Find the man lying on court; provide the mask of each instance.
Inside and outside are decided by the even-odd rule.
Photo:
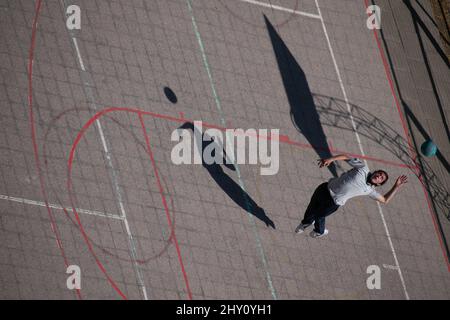
[[[375,187],[380,186],[387,182],[388,178],[388,174],[382,170],[377,170],[371,173],[366,165],[360,159],[352,158],[342,154],[326,159],[320,159],[318,164],[320,168],[328,166],[335,161],[341,160],[345,161],[353,168],[340,176],[332,179],[328,182],[323,183],[316,188],[300,224],[296,229],[296,233],[302,233],[308,227],[314,223],[314,228],[310,235],[314,238],[318,238],[328,234],[328,230],[325,227],[325,218],[333,213],[349,199],[358,196],[367,195],[373,199],[385,204],[389,202],[400,187],[407,182],[407,177],[404,175],[399,176],[391,189],[383,196],[376,191]]]

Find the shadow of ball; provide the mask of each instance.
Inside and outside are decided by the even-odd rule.
[[[431,139],[430,139],[426,141],[421,145],[421,153],[427,157],[431,157],[437,154],[437,147]]]
[[[174,104],[177,103],[178,100],[176,94],[168,87],[164,87],[164,92],[167,98],[170,102]]]

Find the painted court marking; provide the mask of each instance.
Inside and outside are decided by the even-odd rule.
[[[359,135],[357,131],[355,122],[352,114],[351,109],[338,65],[335,56],[324,20],[321,11],[318,0],[315,0],[315,4],[319,15],[311,14],[303,14],[301,15],[319,19],[321,22],[328,46],[333,62],[340,86],[351,120],[356,139],[361,153],[364,157],[364,161],[368,166],[365,156],[365,152]],[[390,234],[381,205],[377,202],[378,211],[382,220],[385,231],[395,263],[395,266],[398,271],[399,276],[406,299],[409,300],[409,295],[407,291],[406,286],[393,243]],[[294,10],[252,0],[239,0],[239,1],[270,8],[277,10],[294,13]],[[207,58],[202,50],[202,55],[204,60]],[[211,83],[212,81],[209,70],[207,70]],[[200,43],[201,50],[204,46]],[[215,94],[215,90],[213,86],[213,94]],[[220,110],[220,104],[218,106]],[[273,290],[271,294],[274,294]],[[190,0],[188,0],[189,5]],[[193,21],[194,25],[195,21]],[[199,42],[201,42],[200,38]]]
[[[136,274],[137,284],[141,289],[144,299],[148,300],[147,290],[144,281],[143,275],[137,262],[138,259],[135,241],[130,229],[125,208],[123,204],[122,195],[119,185],[119,180],[118,175],[114,167],[106,138],[101,124],[99,120],[97,120],[96,125],[101,139],[102,145],[107,161],[107,165],[110,169],[110,173],[116,198],[120,209],[120,213],[126,230],[128,243],[133,263],[133,268]],[[78,44],[77,40],[73,33],[70,29],[68,33],[74,45],[78,60],[81,70],[89,76],[86,70]],[[84,83],[83,88],[91,106],[97,111],[94,95],[87,79]],[[65,17],[67,18],[65,11],[66,5],[65,0],[61,0],[60,3]],[[106,272],[98,259],[96,259],[102,271]],[[77,217],[77,221],[80,222],[75,208],[72,208]],[[92,250],[91,253],[95,255]]]
[[[109,107],[99,111],[86,123],[80,131],[79,136],[74,144],[78,143],[84,131],[102,116],[111,112],[118,112],[123,111],[138,114],[141,118],[143,114],[158,119],[162,119],[174,122],[183,123],[187,121],[191,122],[194,120],[186,118],[183,113],[178,117],[170,116],[142,110],[134,108],[120,107]],[[32,205],[42,205],[50,208],[60,209],[64,210],[64,208],[60,206],[26,199],[7,196],[3,196],[3,199],[13,201],[20,202]],[[282,143],[284,143],[298,147],[312,149],[311,145],[304,144],[290,140],[288,136],[280,136],[274,138],[277,139]],[[76,213],[79,209],[79,213],[94,214],[94,213],[99,215],[106,216],[106,214],[95,211],[74,208],[72,209],[65,209]],[[204,127],[215,128],[224,131],[226,128],[207,123],[203,123]],[[257,135],[260,139],[271,139],[270,137]],[[123,219],[123,217],[115,214],[114,219]],[[402,166],[404,165],[392,163],[394,165]],[[374,161],[383,161],[378,159],[374,159]],[[82,224],[81,223],[77,217],[78,224]],[[82,234],[86,237],[83,229]],[[107,218],[112,218],[111,216],[107,216]],[[103,270],[102,266],[99,267]],[[359,155],[354,155],[360,157]]]
[[[71,147],[67,163],[68,170],[67,181],[67,188],[72,206],[75,213],[76,219],[86,243],[91,250],[92,253],[96,258],[95,254],[92,250],[92,246],[90,241],[79,218],[77,211],[74,207],[74,203],[72,179],[73,163],[75,154],[79,143],[87,130],[103,116],[109,113],[119,111],[136,114],[140,117],[140,121],[142,121],[142,115],[152,115],[152,112],[147,112],[137,109],[122,107],[111,107],[99,111],[87,121],[79,131]],[[154,170],[155,176],[157,177],[162,199],[166,212],[170,229],[173,225],[169,212],[166,199],[163,192],[161,183],[154,158],[151,150],[148,136],[145,130],[143,122],[141,124],[144,130],[145,138],[147,143],[147,147]],[[177,252],[178,258],[185,282],[189,299],[192,299],[192,297],[187,276],[182,259],[180,249],[174,232],[172,232],[172,241],[174,242]],[[107,277],[109,278],[109,276],[101,263],[100,262],[99,266]],[[172,118],[165,116],[160,116],[160,118]],[[116,287],[117,290],[120,290]]]
[[[246,3],[276,10],[289,13],[316,19],[321,19],[321,16],[317,14],[314,14],[302,11],[296,10],[291,9],[276,5],[271,5],[273,4],[252,0],[236,0]]]
[[[122,195],[119,184],[119,180],[117,172],[113,164],[111,154],[109,150],[107,142],[101,123],[98,118],[95,122],[101,139],[102,145],[107,161],[108,166],[110,169],[112,180],[117,202],[118,202],[122,219],[127,235],[129,245],[134,267],[138,282],[138,285],[141,289],[144,299],[148,301],[148,296],[146,287],[144,283],[144,278],[137,261],[138,259],[135,241],[128,222],[127,215],[123,202]],[[73,42],[77,51],[77,55],[82,71],[86,72],[85,66],[79,50],[76,38],[72,37]],[[94,97],[89,87],[85,87],[87,95],[88,95],[92,105],[97,109],[94,101]]]
[[[127,215],[124,204],[123,205],[122,193],[119,184],[119,177],[112,161],[111,153],[109,150],[105,135],[99,119],[96,119],[95,123],[97,127],[103,149],[110,171],[117,202],[119,205],[121,217],[124,224],[128,239],[128,243],[136,275],[138,281],[138,285],[141,289],[145,301],[148,300],[147,288],[144,283],[144,276],[137,262],[138,258],[136,244],[128,222]],[[76,38],[72,37],[76,50],[81,69],[86,72]],[[92,105],[95,107],[94,97],[92,92],[88,91],[88,87],[85,87]]]
[[[139,119],[145,138],[147,148],[148,152],[152,165],[154,173],[156,177],[159,190],[162,200],[168,222],[169,227],[172,232],[172,240],[175,245],[179,262],[182,272],[188,294],[189,299],[192,300],[192,293],[190,287],[188,277],[184,265],[181,254],[181,252],[177,238],[173,228],[173,223],[169,211],[167,202],[157,168],[152,149],[151,148],[149,136],[146,128],[144,122],[141,112],[139,115]]]
[[[53,209],[60,210],[64,211],[65,210],[73,212],[73,209],[61,206],[57,204],[49,203],[46,204],[45,202],[22,198],[9,196],[5,195],[0,195],[0,200],[5,200],[24,204],[44,207],[48,206]],[[122,216],[115,214],[106,213],[98,211],[79,208],[75,208],[77,212],[89,215],[120,220],[124,220]]]
[[[328,46],[339,82],[349,114],[351,118],[352,124],[356,138],[361,154],[365,156],[365,152],[361,142],[360,137],[357,131],[353,116],[351,112],[351,109],[341,75],[334,53],[325,23],[322,16],[318,0],[315,0],[316,5],[320,18],[322,26],[327,42]],[[383,211],[379,202],[377,202],[378,211],[382,220],[385,231],[395,263],[403,289],[404,293],[406,299],[409,300],[409,296],[400,266],[398,260],[397,256],[390,234],[384,215]],[[367,161],[364,159],[365,164],[368,166]]]
[[[56,223],[51,209],[48,204],[48,200],[41,168],[39,156],[39,150],[36,138],[36,128],[34,120],[33,99],[33,83],[32,79],[34,59],[34,53],[39,15],[42,3],[42,0],[37,0],[35,3],[33,22],[32,21],[31,40],[28,52],[28,66],[27,70],[28,84],[28,108],[30,129],[32,146],[33,146],[33,152],[37,173],[38,173],[40,190],[44,199],[52,231],[55,236],[55,239],[66,268],[69,266],[69,261],[64,250],[59,233],[58,227]],[[83,299],[79,288],[75,290],[76,294],[79,299]]]
[[[418,164],[416,162],[417,155],[415,155],[415,150],[412,144],[411,137],[407,128],[407,127],[399,100],[395,91],[394,85],[391,74],[390,69],[379,38],[376,29],[373,29],[373,33],[384,68],[386,77],[391,91],[392,96],[398,112],[400,119],[402,123],[403,129],[408,141],[409,151],[413,158],[416,165],[416,174],[418,177],[421,184],[424,195],[427,201],[428,208],[439,243],[441,247],[442,253],[446,263],[448,271],[450,272],[450,261],[447,255],[442,236],[439,230],[436,214],[432,208],[431,200],[429,196],[428,191],[423,180],[423,176],[420,169]],[[366,9],[369,5],[368,0],[364,0],[365,5]]]
[[[214,96],[215,104],[220,116],[221,124],[226,128],[226,123],[225,119],[218,94],[217,94],[207,58],[202,39],[199,32],[195,17],[194,16],[191,0],[187,0],[188,7],[190,12],[193,26],[196,37],[199,45],[202,58],[205,69],[207,73],[213,95]],[[256,223],[254,218],[252,214],[247,211],[247,215],[252,227],[261,261],[262,261],[266,278],[272,296],[276,301],[277,297],[277,294],[272,281],[272,277],[269,270],[266,253],[265,253],[261,239],[258,232],[256,228]],[[238,178],[238,182],[243,191],[246,192],[246,188],[243,180],[241,175],[239,167],[236,161],[234,159],[234,166],[236,169],[236,173]],[[226,131],[227,139],[231,139],[229,132],[230,131]]]
[[[297,11],[252,0],[237,0],[239,1],[270,8],[281,11],[288,12],[321,20],[322,24],[335,67],[346,103],[350,113],[351,112],[346,93],[334,55],[323,18],[320,13],[320,8],[317,0],[315,0],[319,15],[304,13],[306,12]],[[95,215],[107,218],[120,219],[128,226],[126,214],[121,201],[121,197],[119,197],[119,204],[121,208],[121,216],[78,208],[74,208],[73,211],[77,211],[80,213]],[[0,195],[0,199],[32,205],[47,207],[59,210],[64,210],[61,206],[54,204],[27,199]],[[396,266],[389,266],[396,268],[399,272],[400,277],[405,293],[406,298],[409,299],[404,282],[400,267],[398,265],[398,261],[395,252],[384,217],[381,207],[379,206],[380,213],[396,264]],[[72,39],[77,55],[80,64],[80,68],[84,71],[86,71],[81,55],[76,38],[72,36]],[[109,154],[106,140],[103,134],[103,131],[99,122],[96,125],[100,134],[104,150],[107,157],[110,161]],[[364,153],[358,133],[355,128],[355,134],[362,154],[364,158],[367,158]],[[132,237],[131,232],[128,227],[127,232],[132,242]],[[293,144],[295,143],[288,138],[287,143]],[[147,298],[146,296],[145,287],[144,288],[144,297]],[[140,116],[146,113],[139,113]],[[352,118],[352,122],[354,126],[353,116]]]

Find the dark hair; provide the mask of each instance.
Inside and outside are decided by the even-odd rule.
[[[382,170],[376,170],[370,174],[368,178],[369,182],[371,180],[372,176],[376,173],[383,173],[385,175],[386,179],[381,183],[376,186],[381,186],[385,184],[388,181],[389,177],[386,171]]]

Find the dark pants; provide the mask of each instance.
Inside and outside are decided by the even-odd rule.
[[[325,218],[335,212],[339,207],[339,205],[336,205],[329,192],[328,187],[328,183],[326,182],[318,186],[315,191],[306,210],[302,224],[310,224],[315,220],[314,227],[314,231],[320,233],[320,234],[324,233],[325,227]]]

